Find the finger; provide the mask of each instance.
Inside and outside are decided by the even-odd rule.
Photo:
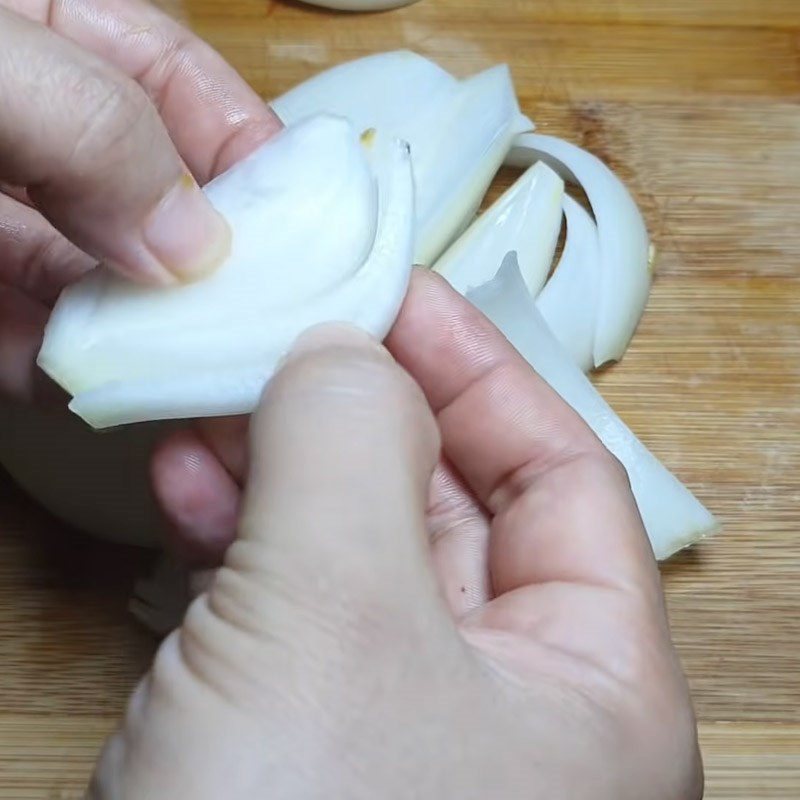
[[[390,349],[422,387],[437,415],[445,454],[495,518],[490,554],[491,577],[496,594],[529,584],[562,581],[645,589],[651,598],[659,593],[657,569],[623,471],[585,424],[527,364],[500,333],[484,317],[437,276],[417,270],[401,315],[387,342]]]
[[[296,605],[324,610],[326,619],[339,612],[343,626],[355,609],[368,616],[417,621],[409,609],[440,601],[430,564],[425,524],[425,510],[432,471],[438,456],[438,433],[429,409],[419,389],[382,348],[363,333],[339,326],[325,326],[303,336],[284,367],[271,382],[252,424],[250,472],[239,532],[241,537],[229,550],[224,571],[257,576],[257,586],[280,587],[280,597],[269,596],[271,603],[288,597]],[[225,594],[221,576],[211,597],[216,603]],[[251,587],[250,604],[257,592]]]
[[[138,80],[157,105],[175,143],[194,175],[202,184],[229,167],[279,131],[282,126],[280,120],[225,60],[209,46],[149,3],[133,0],[0,0],[2,4],[43,24],[114,65],[131,78]]]
[[[247,466],[247,444],[249,416],[198,420],[192,428],[167,437],[154,452],[151,467],[154,493],[164,515],[171,525],[170,548],[179,557],[190,562],[218,566],[235,537],[241,489]]]
[[[194,278],[214,268],[227,255],[230,234],[227,226],[189,176],[154,106],[139,86],[97,58],[42,27],[0,8],[0,162],[0,179],[26,187],[33,202],[49,221],[79,248],[135,279],[167,283]]]
[[[215,455],[193,431],[181,431],[170,436],[160,443],[154,452],[151,464],[151,475],[155,497],[170,524],[167,546],[179,559],[192,565],[217,566],[235,537],[240,501],[240,490]]]
[[[459,619],[484,605],[491,598],[492,592],[488,566],[489,522],[484,510],[448,463],[442,461],[436,468],[431,485],[431,496],[427,513],[432,560],[443,594],[454,617]]]
[[[212,418],[198,420],[195,426],[198,435],[214,454],[237,485],[241,486],[245,479],[248,468],[248,439],[250,420],[250,416],[236,416],[234,417]]]
[[[48,306],[52,306],[63,288],[76,280],[95,266],[97,262],[77,248],[54,229],[36,210],[0,193],[0,282],[13,286],[28,296]]]

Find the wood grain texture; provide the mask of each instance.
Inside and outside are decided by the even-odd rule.
[[[646,316],[626,359],[597,378],[602,391],[643,440],[700,495],[724,523],[722,535],[666,565],[663,571],[674,631],[694,692],[706,760],[710,800],[800,798],[800,153],[800,4],[793,0],[430,0],[392,13],[351,17],[268,0],[176,0],[165,4],[220,49],[266,99],[334,62],[382,49],[412,47],[462,74],[498,61],[510,61],[523,106],[544,131],[570,137],[603,157],[631,184],[660,252],[658,277]],[[153,644],[125,614],[132,577],[145,566],[145,555],[69,537],[6,483],[0,487],[0,798],[78,798],[100,744],[124,706],[126,695],[151,656]]]

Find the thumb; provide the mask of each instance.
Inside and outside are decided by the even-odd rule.
[[[0,1],[0,51],[5,57],[0,66],[0,181],[27,188],[28,196],[51,224],[82,250],[133,280],[168,284],[197,278],[214,269],[227,256],[231,236],[226,222],[211,206],[182,161],[152,101],[138,84],[105,62],[49,30],[3,8]]]
[[[411,601],[437,591],[429,560],[425,515],[431,475],[439,453],[438,428],[422,392],[382,346],[363,333],[346,326],[318,327],[300,338],[283,368],[271,383],[251,426],[251,464],[237,542],[231,548],[213,594],[215,606],[229,614],[248,613],[257,597],[270,606],[270,615],[241,621],[250,627],[259,621],[275,626],[280,601],[325,610],[329,623],[348,624],[347,619],[329,620],[336,607],[343,615],[357,609],[403,617]],[[225,573],[238,576],[227,585]],[[249,593],[245,603],[238,598],[242,591]]]
[[[438,428],[420,389],[379,344],[365,334],[346,327],[324,326],[304,335],[270,385],[251,426],[251,466],[239,534],[207,593],[192,605],[181,629],[163,643],[151,672],[132,699],[123,729],[109,740],[96,772],[90,797],[253,797],[270,765],[302,759],[296,770],[286,769],[286,787],[270,772],[273,796],[308,796],[291,781],[307,772],[308,749],[326,727],[351,715],[359,697],[374,697],[377,689],[367,683],[405,670],[390,642],[417,656],[433,625],[441,633],[446,616],[431,567],[424,519],[430,480],[439,449]]]

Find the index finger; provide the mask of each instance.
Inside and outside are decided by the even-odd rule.
[[[659,584],[653,555],[623,469],[578,415],[538,376],[490,321],[433,273],[417,271],[398,321],[386,345],[420,385],[437,416],[446,455],[494,517],[490,556],[493,587],[497,595],[534,583],[565,581],[629,589],[632,585],[645,589],[649,597]]]
[[[216,51],[164,13],[142,0],[0,0],[1,5],[44,25],[104,59],[141,84],[154,101],[179,152],[198,181],[203,184],[242,158],[281,129],[282,124],[276,115]]]

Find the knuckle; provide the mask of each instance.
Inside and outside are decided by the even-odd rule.
[[[628,472],[620,460],[609,450],[598,442],[598,446],[577,455],[572,459],[571,468],[576,480],[583,482],[587,485],[593,485],[600,481],[604,483],[609,481],[618,488],[630,489],[630,482]]]
[[[76,132],[71,157],[73,167],[80,169],[82,165],[89,165],[95,170],[144,154],[147,145],[152,145],[152,136],[149,141],[143,141],[142,132],[154,126],[156,112],[144,91],[133,80],[121,75],[114,75],[99,71],[87,71],[74,81],[72,92],[75,107],[82,109],[80,125]]]
[[[601,458],[605,466],[606,472],[627,489],[631,488],[629,473],[620,459],[605,447],[602,448]]]

